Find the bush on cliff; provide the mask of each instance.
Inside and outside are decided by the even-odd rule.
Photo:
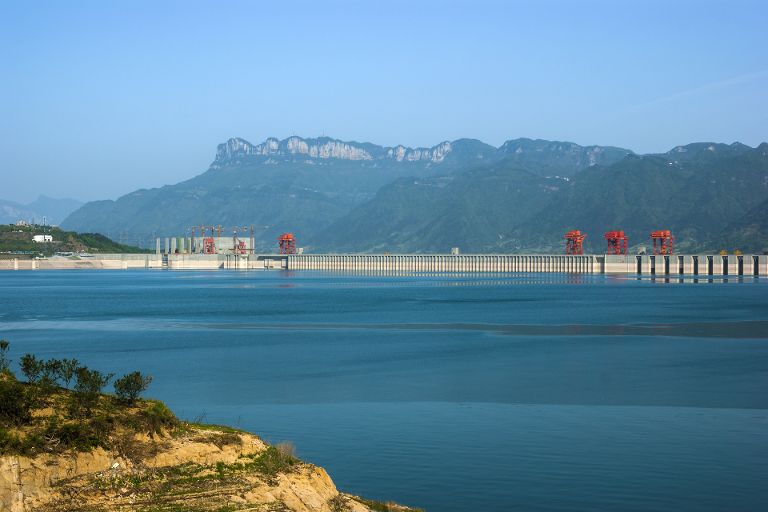
[[[9,346],[9,342],[4,339],[0,339],[0,374],[4,374],[9,372],[10,361],[8,358],[7,354]]]
[[[27,354],[23,355],[20,361],[20,366],[22,373],[30,384],[34,384],[38,382],[45,368],[45,363],[32,354]]]
[[[42,452],[59,452],[67,450],[87,451],[100,446],[105,448],[124,445],[123,438],[130,438],[137,433],[155,435],[176,430],[181,423],[162,402],[140,399],[139,395],[149,387],[152,378],[137,372],[129,373],[115,382],[115,396],[102,394],[113,375],[82,366],[76,359],[40,359],[32,354],[24,354],[18,365],[28,382],[19,382],[9,368],[8,342],[0,339],[0,435],[0,454],[10,453],[32,455]],[[67,389],[74,379],[73,389]]]
[[[71,407],[71,412],[76,415],[90,415],[93,408],[97,404],[103,389],[111,379],[114,374],[105,374],[97,370],[91,370],[85,367],[77,368],[75,375],[76,380],[72,396]]]
[[[27,422],[31,419],[32,400],[26,386],[18,382],[12,376],[6,375],[0,376],[0,427],[15,426],[21,425]]]
[[[147,389],[152,380],[152,376],[146,376],[137,371],[134,371],[115,381],[114,384],[115,393],[119,400],[129,405],[133,405],[136,401],[141,393]]]

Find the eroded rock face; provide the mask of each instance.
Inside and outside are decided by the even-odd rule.
[[[401,145],[388,149],[387,154],[388,158],[393,158],[398,161],[429,161],[434,163],[438,163],[442,161],[448,153],[452,152],[452,143],[445,141],[431,148],[407,148]]]
[[[12,512],[24,512],[34,510],[50,501],[55,493],[54,487],[65,481],[87,475],[107,471],[115,465],[125,467],[125,461],[102,449],[97,449],[88,453],[77,453],[65,456],[57,456],[45,454],[32,458],[17,456],[7,456],[0,458],[0,510]]]
[[[373,156],[367,150],[354,144],[332,139],[326,139],[306,140],[296,136],[280,141],[274,138],[269,138],[261,144],[254,145],[240,138],[231,138],[226,143],[218,145],[216,159],[212,167],[216,167],[252,156],[278,156],[305,155],[309,157],[325,159],[332,158],[347,160],[372,160]]]
[[[234,510],[287,510],[299,512],[337,512],[341,510],[364,512],[371,510],[360,499],[339,492],[324,469],[297,461],[288,468],[274,472],[263,469],[259,457],[269,448],[262,440],[250,434],[193,429],[181,436],[152,438],[145,436],[135,436],[124,444],[124,453],[97,449],[87,453],[43,454],[34,457],[14,456],[0,456],[0,510],[6,512],[57,511],[126,511],[180,507],[190,511],[212,511],[227,506]]]
[[[293,136],[281,141],[275,138],[268,138],[264,142],[255,145],[241,138],[232,138],[217,147],[216,158],[211,167],[218,168],[251,157],[258,156],[273,157],[299,155],[320,159],[362,160],[391,159],[400,162],[429,161],[435,163],[441,162],[452,149],[452,144],[448,142],[443,142],[431,148],[410,148],[400,145],[393,148],[382,147],[371,144],[363,144],[342,141],[325,137],[314,139],[305,139],[297,136]]]

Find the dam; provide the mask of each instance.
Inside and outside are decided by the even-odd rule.
[[[721,276],[768,277],[768,255],[732,255],[710,254],[688,255],[540,255],[508,254],[247,254],[212,254],[156,252],[152,254],[103,254],[80,258],[8,259],[0,260],[0,270],[89,269],[103,269],[234,270],[282,270],[393,274],[526,273],[615,274],[650,276]]]
[[[509,254],[445,255],[415,255],[411,254],[393,255],[360,254],[324,255],[288,255],[287,268],[295,270],[320,270],[353,272],[360,271],[426,273],[541,273],[614,274],[679,275],[719,275],[768,276],[768,256],[764,255],[566,255],[521,255]]]
[[[295,234],[283,233],[278,239],[278,252],[257,253],[253,227],[232,227],[233,237],[222,236],[223,227],[201,225],[190,228],[191,236],[156,238],[154,252],[138,254],[85,254],[29,259],[0,259],[0,270],[87,269],[252,270],[275,270],[362,273],[389,275],[420,274],[535,273],[590,274],[657,276],[723,276],[768,277],[768,254],[740,254],[737,250],[732,254],[674,254],[674,238],[669,230],[659,230],[652,232],[653,254],[646,254],[644,248],[638,249],[639,254],[628,254],[626,232],[619,230],[606,232],[607,250],[602,254],[583,254],[583,241],[587,234],[575,229],[566,233],[566,254],[464,254],[456,247],[449,253],[422,254],[362,253],[309,253],[297,246]]]

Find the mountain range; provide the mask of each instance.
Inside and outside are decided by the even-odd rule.
[[[446,141],[431,147],[382,146],[327,138],[307,139],[295,136],[282,140],[270,138],[257,145],[236,137],[218,146],[215,158],[206,171],[186,181],[160,188],[139,190],[115,200],[86,203],[63,222],[64,229],[99,232],[122,242],[151,246],[154,236],[184,235],[192,225],[255,226],[260,250],[274,250],[276,236],[285,231],[294,232],[308,251],[446,252],[456,245],[466,252],[561,252],[563,232],[577,228],[588,233],[587,251],[603,252],[602,232],[621,228],[629,234],[631,246],[647,245],[650,230],[673,229],[678,249],[688,251],[735,249],[760,252],[768,246],[765,209],[768,199],[768,143],[754,148],[741,144],[696,143],[680,146],[662,154],[638,155],[628,149],[522,138],[505,142],[498,148],[473,139]]]
[[[21,204],[16,202],[0,199],[0,224],[10,224],[22,220],[26,222],[33,223],[33,222],[42,224],[44,219],[48,225],[56,225],[62,222],[68,215],[82,206],[82,202],[72,199],[58,199],[40,195],[35,201],[25,204]]]

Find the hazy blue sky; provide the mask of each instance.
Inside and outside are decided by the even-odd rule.
[[[426,145],[470,136],[497,145],[510,138],[527,137],[622,146],[641,152],[658,152],[693,141],[743,142],[754,146],[768,137],[768,1],[553,1],[337,2],[333,1],[205,2],[77,2],[14,2],[0,1],[0,149],[2,153],[0,198],[28,202],[40,193],[84,199],[114,198],[138,188],[174,183],[204,171],[213,159],[216,145],[235,135],[257,143],[268,136],[320,135],[385,144]]]

